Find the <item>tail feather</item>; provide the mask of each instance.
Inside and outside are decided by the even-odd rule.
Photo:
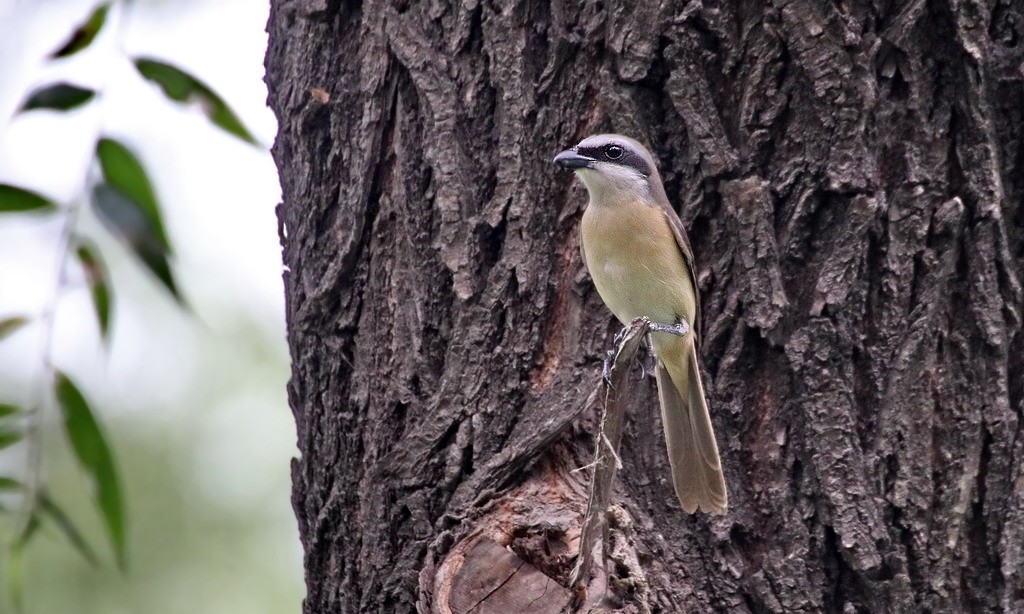
[[[711,513],[724,514],[727,508],[727,493],[716,441],[700,377],[695,348],[691,341],[676,338],[669,349],[664,342],[658,344],[660,358],[656,374],[667,446],[675,491],[684,511],[691,513],[698,509]]]

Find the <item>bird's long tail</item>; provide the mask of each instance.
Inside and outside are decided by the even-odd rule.
[[[668,453],[675,491],[684,510],[690,514],[698,508],[709,513],[725,514],[727,507],[727,493],[717,445],[701,381],[695,348],[691,336],[667,338],[664,334],[656,335],[655,344],[659,359],[656,374]]]

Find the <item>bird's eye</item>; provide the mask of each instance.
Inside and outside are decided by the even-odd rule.
[[[605,154],[608,159],[612,160],[616,160],[622,157],[624,151],[622,147],[617,145],[609,145],[605,150]]]

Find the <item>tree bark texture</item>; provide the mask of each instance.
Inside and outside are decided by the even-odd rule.
[[[282,182],[281,224],[293,375],[288,388],[302,456],[293,463],[293,502],[305,551],[308,613],[444,611],[454,564],[485,536],[564,587],[574,562],[589,473],[598,409],[587,403],[618,325],[602,304],[578,256],[578,223],[587,195],[549,162],[554,154],[586,135],[615,130],[649,143],[694,245],[702,300],[705,380],[730,493],[728,516],[685,515],[672,493],[653,379],[634,387],[606,538],[602,609],[633,612],[1024,612],[1024,337],[1021,326],[1024,249],[1024,3],[998,0],[719,0],[605,1],[473,0],[273,0],[267,61],[269,100],[281,123],[274,152]]]

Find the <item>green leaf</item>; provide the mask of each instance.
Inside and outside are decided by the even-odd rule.
[[[9,404],[0,404],[0,419],[4,418],[21,413],[21,409],[15,405]]]
[[[150,181],[141,163],[129,149],[117,141],[102,138],[97,147],[97,153],[106,183],[97,185],[94,190],[93,201],[100,217],[113,232],[125,240],[139,258],[178,301],[183,302],[176,285],[168,258],[171,252],[171,247],[165,231],[160,208]]]
[[[30,518],[24,529],[15,541],[10,545],[5,566],[6,583],[10,600],[16,611],[23,612],[23,590],[24,564],[24,553],[28,544],[37,531],[39,526],[38,518],[34,515]]]
[[[82,266],[90,288],[94,308],[97,316],[101,334],[104,341],[109,341],[109,336],[112,292],[107,268],[100,258],[99,253],[93,245],[81,241],[76,251],[77,256]]]
[[[135,58],[135,66],[144,78],[153,82],[160,86],[166,96],[178,102],[186,102],[201,82],[179,69],[166,63],[146,58]]]
[[[7,429],[0,430],[0,451],[22,440],[25,434],[19,432]]]
[[[209,106],[205,107],[208,116],[213,123],[227,132],[253,145],[258,145],[257,141],[233,111],[222,99],[217,96],[210,90],[206,90],[206,99]]]
[[[67,57],[80,51],[91,44],[104,24],[110,7],[110,4],[103,4],[95,9],[84,23],[79,26],[62,46],[51,54],[49,58],[58,58]]]
[[[95,96],[95,91],[66,83],[59,83],[35,90],[20,111],[27,111],[35,109],[49,109],[61,111],[67,111],[85,104]]]
[[[106,526],[119,567],[123,570],[126,565],[126,537],[124,504],[120,480],[113,454],[88,403],[73,381],[63,373],[57,372],[56,396],[63,414],[65,430],[79,464],[91,479],[97,505]]]
[[[150,227],[157,237],[169,252],[170,247],[166,236],[158,203],[151,183],[145,170],[139,160],[127,147],[115,140],[105,138],[98,141],[97,154],[105,180],[110,186],[119,191],[137,206],[147,219]]]
[[[31,321],[26,316],[13,316],[1,319],[0,320],[0,340],[12,335]]]
[[[46,492],[40,494],[39,505],[40,513],[47,516],[53,521],[75,549],[92,565],[98,565],[98,560],[93,550],[67,514],[56,503]]]
[[[25,487],[17,480],[4,476],[0,476],[0,491],[11,491],[20,490]]]
[[[125,241],[140,260],[157,278],[179,303],[185,304],[179,292],[168,259],[169,249],[153,228],[150,221],[144,214],[139,206],[120,191],[104,184],[100,184],[94,189],[93,200],[98,216],[112,232]]]
[[[56,210],[56,204],[45,197],[25,189],[5,184],[0,184],[0,212],[43,212],[47,213]]]
[[[214,124],[231,134],[251,144],[257,144],[255,137],[247,130],[241,121],[220,96],[204,83],[176,67],[161,61],[145,58],[137,58],[134,63],[142,76],[160,86],[166,96],[178,102],[198,101],[206,114]]]

